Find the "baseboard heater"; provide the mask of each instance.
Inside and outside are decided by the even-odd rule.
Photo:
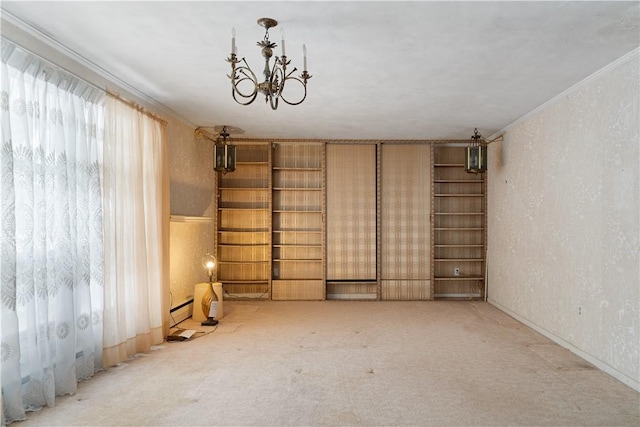
[[[175,307],[170,309],[170,311],[172,318],[175,323],[170,327],[172,327],[183,321],[188,318],[192,315],[192,308],[191,306],[194,302],[193,298],[182,303]]]

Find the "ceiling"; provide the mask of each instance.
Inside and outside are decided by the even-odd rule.
[[[493,134],[603,67],[640,46],[639,1],[568,2],[390,1],[221,2],[217,1],[71,2],[1,2],[3,16],[36,29],[175,113],[186,122],[198,126],[230,125],[245,130],[244,137],[281,138],[374,139],[468,139],[476,126],[485,137]],[[236,28],[238,52],[260,77],[264,64],[255,42],[262,40],[265,30],[255,22],[262,17],[275,18],[280,24],[270,30],[271,41],[280,44],[281,28],[285,30],[287,54],[292,66],[302,69],[302,43],[307,44],[309,73],[308,98],[298,106],[281,105],[275,112],[259,98],[249,106],[236,105],[231,96],[228,57],[231,46],[231,28]]]

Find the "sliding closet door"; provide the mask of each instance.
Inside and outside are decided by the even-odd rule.
[[[326,156],[327,238],[327,299],[377,299],[376,266],[376,145],[328,144],[326,150]]]
[[[381,298],[387,300],[431,300],[430,272],[431,256],[430,226],[431,150],[429,145],[382,145],[381,196]]]

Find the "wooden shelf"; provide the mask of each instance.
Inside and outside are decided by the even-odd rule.
[[[469,180],[461,179],[437,179],[433,182],[437,184],[444,183],[471,183],[476,184],[476,183],[480,184],[484,182],[484,180],[476,179],[467,179]]]
[[[299,167],[273,167],[274,172],[275,171],[292,171],[313,172],[321,172],[322,170],[321,168],[309,167],[311,168]]]
[[[273,230],[273,233],[322,233],[322,230],[314,230],[294,229],[282,229],[280,230]]]
[[[457,193],[437,193],[439,194],[434,194],[435,197],[484,197],[484,194],[478,193],[471,193],[467,194]]]
[[[481,216],[485,214],[482,212],[436,212],[438,213],[434,213],[434,215],[443,216]]]
[[[293,188],[291,187],[274,187],[273,190],[276,191],[322,191],[322,188],[308,187]]]
[[[248,208],[236,207],[219,207],[218,210],[221,211],[265,211],[267,212],[271,210],[268,208],[252,208],[246,207]]]
[[[323,260],[321,259],[316,258],[310,259],[306,259],[288,258],[276,258],[278,259],[273,259],[274,262],[320,262]]]
[[[223,283],[224,284],[268,284],[268,280],[226,280],[218,278],[218,281]]]
[[[435,244],[434,247],[437,248],[481,248],[485,246],[482,244]]]
[[[482,258],[435,258],[434,261],[437,262],[481,262],[485,260]]]
[[[274,244],[273,247],[276,248],[292,248],[290,249],[299,248],[322,248],[322,245],[301,244]]]
[[[480,280],[484,281],[484,277],[480,276],[443,276],[439,277],[435,276],[433,280],[440,281],[455,281],[476,280]]]
[[[231,244],[227,243],[218,243],[219,248],[220,247],[254,247],[265,246],[269,246],[269,243],[235,243]]]
[[[464,167],[464,163],[435,163],[434,166],[437,167],[459,167],[463,168]]]
[[[292,210],[286,209],[284,210],[273,210],[273,213],[311,213],[320,214],[323,212],[319,210]]]
[[[224,191],[267,191],[270,189],[267,187],[220,187],[219,190]]]
[[[236,161],[236,165],[253,166],[267,166],[270,164],[267,162],[263,162],[243,161]]]
[[[218,260],[219,265],[220,264],[231,265],[243,265],[262,264],[269,263],[269,261],[230,261]]]
[[[482,231],[485,229],[481,228],[476,228],[458,227],[449,227],[445,228],[434,228],[435,231]]]
[[[220,229],[219,228],[218,233],[268,233],[270,229],[263,228],[249,229],[245,228],[241,229],[230,229],[226,228],[228,229]]]

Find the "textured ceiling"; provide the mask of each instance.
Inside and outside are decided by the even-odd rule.
[[[244,136],[273,138],[388,139],[468,139],[476,126],[485,137],[491,135],[596,71],[639,46],[639,2],[556,2],[552,1],[532,2],[431,2],[339,2],[185,2],[19,2],[3,1],[1,5],[5,18],[34,28],[198,126],[231,125],[245,130]],[[231,28],[236,28],[238,52],[260,76],[264,64],[256,43],[263,38],[264,30],[255,23],[261,17],[272,17],[281,23],[270,31],[272,41],[280,44],[281,28],[285,30],[287,54],[293,65],[302,69],[302,43],[308,47],[309,83],[307,100],[299,106],[282,105],[274,112],[260,98],[250,106],[240,106],[233,101],[228,77]]]

